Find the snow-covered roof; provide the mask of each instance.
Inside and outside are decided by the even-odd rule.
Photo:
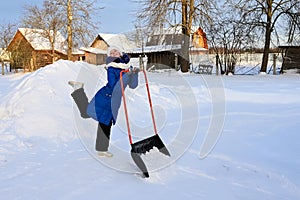
[[[146,46],[142,48],[136,48],[132,50],[128,51],[125,52],[127,53],[150,53],[155,52],[172,51],[179,50],[181,49],[181,45],[155,45],[151,46]],[[197,48],[192,46],[191,45],[190,50],[197,51],[208,51],[208,49],[202,48]]]
[[[169,28],[163,27],[165,28],[159,27],[156,29],[155,29],[153,34],[155,35],[158,34],[178,34],[182,33],[182,27],[178,25],[179,26],[171,27],[167,27]],[[191,33],[192,33],[196,32],[199,27],[200,26],[192,26],[191,29]]]
[[[147,42],[147,46],[157,45],[161,46],[162,45],[177,45],[181,44],[183,39],[185,36],[181,34],[182,31],[180,26],[176,26],[178,27],[174,27],[161,29],[161,31],[155,31],[155,33],[151,36],[149,37]],[[199,44],[199,40],[193,40],[196,38],[191,37],[189,38],[190,42],[190,50],[199,51],[204,51],[208,50],[204,48],[195,47],[195,43]],[[193,26],[191,31],[194,35],[195,32],[198,36],[199,29],[200,27]],[[204,43],[203,39],[200,41]],[[203,38],[203,37],[204,36],[200,37]],[[201,45],[204,46],[204,45],[205,44]]]
[[[74,55],[84,55],[84,51],[81,49],[75,49],[77,50],[73,50],[72,53]]]
[[[108,45],[109,46],[117,46],[121,48],[122,50],[126,51],[131,50],[135,48],[137,48],[136,47],[135,43],[129,40],[128,39],[124,34],[111,34],[99,33],[99,35]]]
[[[0,48],[0,60],[8,61],[9,59],[9,53],[5,50],[7,49]]]
[[[280,45],[277,47],[283,48],[290,47],[295,48],[299,48],[300,46],[299,44],[296,44],[287,43]]]
[[[201,47],[197,48],[197,47],[192,46],[191,45],[190,50],[195,51],[208,51],[208,49]]]
[[[83,47],[79,49],[86,52],[88,52],[96,54],[105,54],[106,56],[107,52],[107,51],[96,48],[90,47]]]
[[[19,28],[20,33],[22,34],[35,50],[51,50],[52,48],[48,38],[47,39],[48,32],[45,30],[39,29]],[[57,31],[56,34],[55,41],[56,39],[54,46],[55,50],[60,51],[58,52],[66,53],[66,50],[65,39],[59,31]],[[53,37],[53,31],[50,31],[50,33]]]
[[[177,50],[181,49],[181,45],[156,45],[154,46],[148,46],[141,48],[136,48],[130,51],[125,51],[128,53],[146,53],[159,52],[168,51]]]

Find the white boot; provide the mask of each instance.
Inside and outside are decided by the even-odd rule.
[[[68,84],[73,87],[74,91],[75,90],[82,88],[83,88],[84,84],[85,83],[73,81],[69,81]]]
[[[98,154],[99,157],[113,157],[113,154],[107,151],[99,151]]]

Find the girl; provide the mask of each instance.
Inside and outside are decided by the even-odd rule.
[[[108,50],[108,57],[106,58],[107,78],[107,84],[100,89],[95,95],[89,103],[86,93],[85,93],[83,88],[84,84],[80,82],[70,81],[68,82],[74,89],[73,93],[71,94],[83,118],[92,118],[98,121],[98,125],[96,143],[95,149],[98,151],[98,155],[102,157],[111,157],[114,155],[108,151],[110,137],[111,131],[111,126],[115,124],[116,122],[118,111],[121,104],[122,93],[119,81],[120,77],[120,72],[124,69],[129,68],[128,64],[130,60],[127,54],[123,54],[117,47],[110,47]],[[136,88],[138,84],[138,69],[130,67],[131,71],[123,75],[124,89],[127,85],[132,89]]]

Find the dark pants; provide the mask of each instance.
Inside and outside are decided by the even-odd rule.
[[[109,146],[110,135],[111,131],[111,122],[108,127],[107,125],[100,123],[98,123],[97,135],[96,142],[96,151],[107,151]]]
[[[96,143],[96,147],[95,145],[96,151],[106,151],[108,150],[110,137],[111,129],[112,124],[106,125],[99,122],[98,125]],[[85,93],[83,88],[81,88],[79,89],[74,91],[71,95],[73,98],[79,110],[81,117],[86,118],[91,118],[86,114],[87,107],[89,103],[86,93]]]

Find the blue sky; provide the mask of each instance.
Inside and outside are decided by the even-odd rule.
[[[135,18],[133,13],[137,6],[137,5],[129,0],[97,0],[101,6],[106,7],[100,11],[100,19],[96,21],[100,21],[99,28],[98,32],[111,33],[120,33],[129,31],[134,29],[134,24]],[[1,1],[0,12],[0,23],[5,22],[17,22],[20,17],[22,16],[23,12],[23,6],[26,4],[32,4],[41,5],[44,0],[10,0],[6,1]]]
[[[134,15],[135,10],[137,9],[137,5],[129,0],[97,0],[103,2],[104,7],[106,7],[102,10],[102,14],[100,14],[100,22],[101,22],[100,26],[104,31],[105,32],[111,32],[110,30],[112,30],[112,32],[117,32],[117,33],[130,31],[134,28],[134,25],[136,18]]]

